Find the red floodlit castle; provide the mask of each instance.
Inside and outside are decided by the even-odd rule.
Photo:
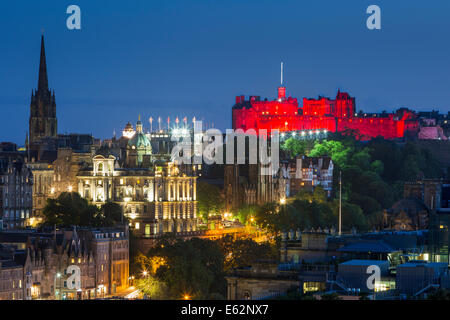
[[[260,100],[260,96],[250,96],[249,100],[245,100],[245,96],[237,96],[235,104],[232,109],[232,121],[233,129],[241,129],[245,131],[249,129],[265,129],[269,132],[273,129],[277,129],[281,132],[286,131],[295,131],[324,130],[334,132],[343,132],[354,131],[359,139],[366,140],[379,136],[389,139],[402,138],[408,133],[416,134],[420,128],[413,112],[407,109],[399,109],[395,113],[369,114],[356,113],[355,104],[355,98],[344,92],[338,92],[335,100],[324,97],[316,99],[303,98],[303,107],[301,108],[296,98],[286,97],[286,88],[282,85],[278,90],[278,99],[272,101]]]

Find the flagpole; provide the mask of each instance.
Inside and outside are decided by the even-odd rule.
[[[338,232],[340,236],[342,232],[342,173],[340,170],[339,185],[339,190],[340,188],[339,195],[340,193],[339,200],[339,228]]]

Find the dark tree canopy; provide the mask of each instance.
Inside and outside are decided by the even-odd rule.
[[[223,207],[223,199],[220,190],[217,186],[209,184],[205,182],[199,181],[197,184],[198,215],[204,220],[207,220],[209,215],[217,215],[221,214],[221,211]]]
[[[75,225],[79,226],[108,227],[116,225],[122,222],[122,209],[120,205],[109,202],[105,204],[100,208],[95,205],[90,204],[87,200],[83,198],[76,192],[63,192],[56,199],[47,198],[47,203],[43,210],[44,220],[43,225],[71,226]]]

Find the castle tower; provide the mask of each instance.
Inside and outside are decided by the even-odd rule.
[[[33,91],[32,89],[30,108],[29,129],[30,135],[28,144],[33,145],[43,138],[50,137],[57,137],[57,124],[56,111],[55,92],[52,93],[48,86],[48,82],[45,51],[44,44],[44,37],[42,34],[41,42],[40,63],[39,70],[38,89]]]

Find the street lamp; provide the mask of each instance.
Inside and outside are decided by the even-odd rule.
[[[148,272],[144,270],[143,272],[143,276],[146,277],[148,273]]]
[[[284,205],[286,203],[286,199],[285,198],[281,198],[280,200],[280,204]]]
[[[59,300],[62,300],[61,284],[61,273],[57,272],[59,273],[56,273],[56,276],[59,280],[59,288],[58,292]],[[55,284],[55,292],[56,290],[56,282]]]

